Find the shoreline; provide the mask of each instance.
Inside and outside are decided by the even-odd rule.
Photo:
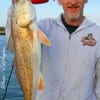
[[[0,35],[5,35],[5,33],[0,33]]]

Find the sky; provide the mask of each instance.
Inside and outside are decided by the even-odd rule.
[[[45,18],[49,18],[47,17],[51,18],[54,18],[58,16],[59,16],[59,14],[63,12],[61,6],[58,5],[57,0],[53,1],[54,0],[49,0],[49,2],[44,4],[40,4],[36,5],[36,4],[32,6],[35,6],[37,16],[37,20],[43,19]],[[100,26],[100,10],[99,12],[100,8],[100,0],[88,0],[88,2],[85,6],[84,13],[85,16],[87,16],[87,18],[96,23]],[[6,24],[7,14],[8,8],[9,8],[11,4],[11,0],[0,0],[0,26],[5,26]]]

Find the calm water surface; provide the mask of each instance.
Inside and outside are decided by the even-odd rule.
[[[14,54],[10,52],[10,51],[6,49],[7,47],[6,43],[6,39],[5,35],[0,35],[0,100],[4,100],[1,98],[3,98],[5,90],[5,88],[7,85],[8,78],[11,72],[12,64],[14,56]],[[11,75],[10,82],[9,82],[6,96],[5,100],[24,100],[22,91],[20,87],[16,78],[15,72],[14,68],[13,71]]]

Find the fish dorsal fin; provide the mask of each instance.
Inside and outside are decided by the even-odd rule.
[[[43,32],[38,29],[37,30],[38,37],[41,42],[42,43],[47,46],[50,46],[51,44],[49,39],[48,38]]]

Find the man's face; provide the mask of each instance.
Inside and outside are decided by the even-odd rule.
[[[59,3],[62,7],[64,11],[64,16],[71,20],[77,20],[82,17],[83,17],[83,12],[84,4],[88,1],[86,0],[58,0]]]

